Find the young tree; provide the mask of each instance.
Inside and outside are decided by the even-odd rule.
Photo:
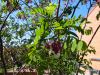
[[[26,52],[28,52],[25,58],[27,64],[31,65],[32,68],[37,70],[39,74],[40,75],[44,73],[44,70],[50,70],[50,74],[56,74],[61,75],[65,74],[69,75],[73,73],[77,74],[83,72],[81,73],[85,73],[80,68],[81,64],[84,64],[83,68],[85,68],[85,70],[87,65],[88,67],[90,62],[85,59],[84,60],[84,56],[87,56],[87,54],[92,52],[95,53],[95,51],[93,48],[89,48],[90,43],[88,44],[86,44],[83,40],[79,38],[76,32],[76,31],[81,33],[83,35],[87,35],[91,34],[91,29],[86,30],[84,25],[84,28],[83,25],[89,22],[87,21],[88,14],[90,10],[94,4],[94,2],[99,4],[99,2],[98,1],[86,0],[76,0],[78,1],[72,0],[59,0],[55,2],[55,0],[9,0],[3,0],[1,1],[2,7],[0,11],[0,51],[1,59],[3,66],[5,75],[6,75],[7,71],[6,70],[6,65],[4,57],[4,47],[9,48],[17,46],[16,48],[19,46],[25,45],[27,46],[29,50]],[[78,16],[74,13],[77,12],[77,9],[83,7],[83,5],[87,5],[89,7],[87,10],[87,16],[86,18],[85,18],[81,15]],[[14,42],[17,41],[17,43]]]

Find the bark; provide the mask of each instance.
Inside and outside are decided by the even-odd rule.
[[[1,61],[3,66],[2,67],[4,70],[4,75],[7,75],[7,72],[6,65],[3,53],[3,46],[2,37],[0,35],[0,53]]]

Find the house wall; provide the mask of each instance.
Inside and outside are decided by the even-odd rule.
[[[85,35],[81,38],[84,40],[88,43],[90,40],[93,34],[97,28],[100,24],[100,20],[98,20],[97,21],[96,16],[100,10],[99,6],[96,5],[95,8],[94,6],[90,13],[88,19],[88,21],[92,22],[89,24],[87,24],[86,28],[92,27],[93,28],[93,32],[92,35],[86,36]],[[99,29],[95,36],[90,45],[94,47],[96,51],[96,52],[95,56],[94,54],[89,54],[87,58],[89,59],[94,58],[99,58],[100,60],[100,27]],[[96,69],[99,69],[100,71],[100,61],[92,61],[92,67]]]

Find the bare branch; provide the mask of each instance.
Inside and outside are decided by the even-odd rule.
[[[88,9],[86,20],[85,24],[83,28],[84,29],[86,28],[87,20],[88,22],[88,17],[90,14],[89,15],[90,11],[90,10],[92,6],[91,0],[89,0],[90,2],[90,7]],[[80,39],[82,39],[82,35],[83,37],[82,33]]]
[[[56,14],[56,18],[58,18],[60,6],[60,2],[62,1],[58,0],[58,5]]]
[[[63,9],[63,11],[59,17],[61,17],[59,18],[63,17],[64,11]],[[68,0],[65,8],[67,8],[69,1],[70,0]]]
[[[91,39],[88,44],[88,48],[89,47],[92,41],[100,27],[100,24],[95,31]]]
[[[1,25],[0,33],[6,25],[6,23],[5,25],[6,21],[12,12],[13,11],[9,12],[9,13],[5,19],[2,26]]]
[[[82,0],[79,0],[75,7],[74,8],[71,18],[73,17],[77,8],[81,1]]]
[[[38,8],[39,6],[36,1],[37,0],[34,0],[35,3]]]
[[[21,1],[29,8],[31,8],[29,5],[22,0]]]

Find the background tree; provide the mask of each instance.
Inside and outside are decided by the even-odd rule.
[[[6,61],[8,61],[8,58],[9,58],[10,61],[12,56],[14,59],[13,63],[14,62],[26,59],[26,62],[22,63],[24,64],[28,63],[27,64],[31,65],[31,67],[36,69],[40,75],[44,73],[44,70],[49,69],[50,71],[50,73],[57,74],[59,73],[60,75],[65,74],[72,74],[73,72],[77,74],[79,73],[77,72],[82,72],[81,68],[80,70],[80,65],[82,64],[89,65],[89,62],[83,57],[87,55],[87,53],[95,52],[93,48],[88,49],[89,45],[88,45],[82,40],[78,37],[75,31],[77,31],[81,33],[83,35],[88,35],[91,33],[91,29],[85,30],[82,25],[83,25],[89,22],[88,21],[86,17],[85,19],[82,15],[76,16],[75,12],[77,12],[77,8],[81,8],[83,5],[87,5],[89,7],[87,10],[87,16],[89,12],[95,1],[89,0],[80,0],[76,1],[72,0],[59,0],[55,2],[55,0],[29,0],[2,0],[1,2],[2,6],[1,4],[2,7],[0,11],[0,40],[1,38],[0,45],[1,61],[3,65],[5,75],[6,75],[7,70],[6,72],[7,65]],[[22,54],[25,49],[25,57],[23,58]],[[10,50],[8,54],[6,52],[7,49]],[[4,56],[10,56],[10,57],[7,58]],[[3,48],[5,51],[6,55],[4,53]],[[79,67],[75,66],[78,65]],[[98,4],[100,3],[98,2],[97,2]],[[14,55],[15,52],[15,57]]]

